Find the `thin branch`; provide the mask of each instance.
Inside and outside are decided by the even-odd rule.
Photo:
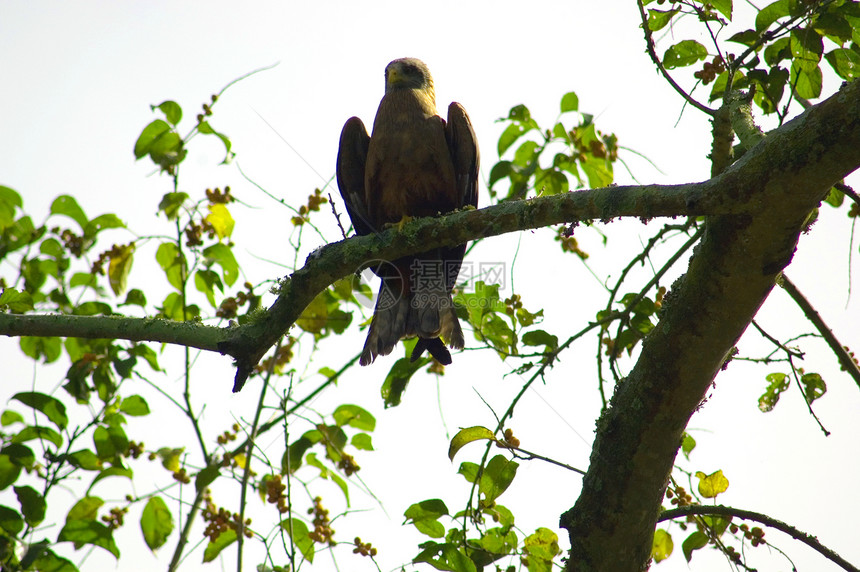
[[[848,562],[837,553],[821,544],[816,537],[803,532],[792,526],[761,513],[725,506],[688,505],[663,511],[658,518],[657,523],[690,515],[715,515],[736,517],[757,522],[778,530],[805,544],[842,568],[850,572],[860,572],[858,568]]]
[[[642,22],[642,27],[645,35],[647,52],[657,67],[661,74],[677,93],[683,97],[689,104],[710,116],[714,116],[716,111],[706,106],[695,99],[676,83],[665,68],[656,53],[655,46],[651,30],[648,25],[648,17],[643,4],[641,0],[637,0]]]
[[[518,447],[512,447],[504,445],[502,447],[513,451],[515,457],[524,460],[533,460],[531,459],[541,460],[582,475],[585,475],[585,471],[582,470],[545,456],[535,453],[526,450]],[[525,456],[521,456],[515,453],[521,453]]]
[[[848,373],[860,388],[860,368],[845,348],[839,341],[812,305],[788,278],[784,272],[778,282],[801,309],[806,317],[820,333],[835,355],[842,369]]]

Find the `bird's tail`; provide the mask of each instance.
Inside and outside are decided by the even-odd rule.
[[[382,280],[373,318],[360,360],[360,365],[367,365],[373,362],[378,355],[388,355],[401,338],[415,336],[419,338],[411,356],[411,361],[416,361],[425,349],[443,365],[449,365],[452,361],[451,355],[442,340],[446,341],[451,348],[462,349],[465,344],[464,336],[456,313],[451,294],[443,290],[436,292],[424,289],[413,292],[403,288],[398,279],[386,279]]]
[[[402,286],[402,280],[398,278],[383,278],[378,295],[373,317],[359,362],[362,366],[371,364],[378,355],[389,355],[400,339],[406,335],[409,310],[409,297],[404,292]]]

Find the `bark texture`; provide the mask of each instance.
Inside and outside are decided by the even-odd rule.
[[[745,210],[742,214],[711,216],[706,220],[704,237],[693,253],[686,275],[676,281],[666,298],[658,324],[643,342],[640,356],[629,376],[617,386],[609,407],[599,421],[591,459],[579,499],[561,518],[561,526],[569,532],[572,548],[566,569],[573,571],[632,572],[648,568],[653,534],[666,484],[687,422],[701,404],[716,375],[725,364],[736,343],[772,289],[781,270],[790,262],[810,211],[817,207],[832,185],[860,166],[860,82],[854,82],[764,139],[724,173],[703,186],[705,201],[715,200],[708,193],[718,193]]]

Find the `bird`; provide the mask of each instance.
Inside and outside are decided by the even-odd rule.
[[[357,236],[377,233],[392,225],[400,225],[412,218],[445,214],[468,206],[477,207],[480,153],[471,121],[463,106],[456,102],[449,104],[446,121],[437,112],[433,79],[426,64],[417,58],[401,58],[390,62],[385,69],[385,90],[369,136],[361,118],[352,117],[346,121],[340,136],[336,170],[338,188]],[[400,339],[418,337],[410,359],[415,362],[425,350],[444,366],[453,362],[448,348],[463,349],[465,341],[451,295],[465,254],[466,244],[438,248],[370,267],[382,280],[368,334],[359,361],[360,365],[370,365],[379,355],[389,355]]]

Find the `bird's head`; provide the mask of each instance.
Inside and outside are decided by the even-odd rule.
[[[434,95],[434,89],[433,80],[429,70],[425,63],[415,58],[401,58],[391,62],[386,66],[385,73],[386,84],[385,89],[386,93],[392,90],[399,89],[415,89],[427,92],[431,95]]]

